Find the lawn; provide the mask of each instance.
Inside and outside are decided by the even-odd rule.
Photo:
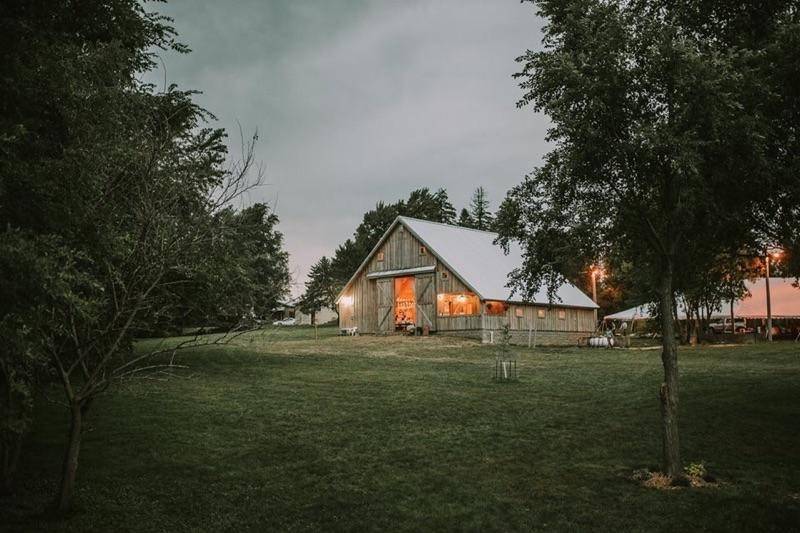
[[[27,448],[18,497],[0,504],[0,515],[9,529],[42,529],[71,531],[370,530],[796,530],[800,525],[800,344],[784,343],[681,349],[681,429],[684,462],[704,461],[722,482],[718,486],[664,491],[643,487],[630,479],[634,469],[658,465],[660,446],[657,393],[661,371],[658,351],[562,348],[518,349],[519,381],[493,383],[494,348],[451,338],[341,338],[330,328],[323,329],[316,341],[310,328],[268,329],[236,340],[236,345],[193,350],[179,356],[190,368],[168,381],[134,381],[93,405],[78,475],[77,511],[65,522],[46,521],[39,514],[53,493],[62,453],[66,416],[58,406],[43,402]]]

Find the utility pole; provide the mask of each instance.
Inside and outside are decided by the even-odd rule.
[[[771,342],[773,340],[772,335],[772,323],[771,304],[770,281],[770,255],[768,251],[765,255],[766,276],[765,280],[766,292],[767,320],[767,341]]]
[[[592,300],[597,304],[597,267],[592,266],[591,271],[592,295]],[[598,313],[596,307],[594,310],[594,327],[597,328],[598,326]]]

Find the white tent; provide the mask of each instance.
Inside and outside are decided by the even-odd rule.
[[[786,318],[800,318],[800,289],[794,286],[794,278],[770,278],[771,310],[773,319]],[[756,319],[767,319],[766,298],[766,281],[763,277],[752,281],[747,281],[745,284],[749,294],[742,299],[734,302],[734,315],[739,318]],[[652,318],[648,305],[642,305],[605,316],[603,320],[621,320],[628,321]],[[712,318],[730,317],[730,302],[723,302],[721,308],[712,313]],[[678,302],[678,320],[686,320],[686,312],[681,302]]]

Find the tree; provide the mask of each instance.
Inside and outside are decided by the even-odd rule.
[[[341,284],[345,283],[376,244],[398,215],[451,224],[455,216],[455,210],[449,200],[445,189],[440,189],[433,193],[427,188],[421,188],[411,192],[407,200],[399,200],[393,203],[378,202],[374,209],[365,213],[353,236],[337,248],[332,260],[332,268],[337,281]]]
[[[4,282],[0,286],[0,342],[4,348],[0,360],[0,495],[11,492],[25,437],[32,426],[35,396],[39,382],[47,373],[47,360],[40,348],[40,339],[37,334],[46,318],[45,314],[44,287],[57,284],[63,271],[60,250],[55,239],[42,239],[28,232],[14,230],[0,233],[0,276]]]
[[[657,295],[662,342],[663,381],[659,393],[661,409],[664,472],[673,478],[682,476],[678,428],[678,374],[674,305],[686,265],[707,263],[708,259],[753,246],[771,180],[765,164],[764,141],[771,125],[758,112],[768,91],[759,72],[760,53],[774,35],[784,33],[792,8],[783,3],[770,13],[747,4],[728,11],[703,2],[676,3],[655,1],[620,3],[576,0],[535,2],[541,15],[546,18],[542,51],[528,51],[518,59],[523,68],[517,76],[524,94],[518,105],[546,112],[553,122],[547,138],[555,145],[543,164],[509,192],[506,207],[519,217],[501,216],[501,243],[519,239],[524,249],[524,264],[512,274],[512,282],[528,297],[544,283],[551,295],[563,277],[558,270],[578,257],[587,264],[615,255],[637,266],[639,291]],[[750,25],[756,18],[764,24]]]
[[[4,411],[18,418],[22,434],[29,423],[28,398],[37,362],[45,359],[48,371],[62,386],[70,423],[57,507],[62,513],[71,507],[85,417],[95,398],[120,380],[177,367],[173,359],[159,359],[160,349],[143,353],[134,348],[134,337],[181,310],[198,307],[198,293],[181,289],[192,284],[232,287],[214,304],[241,318],[245,308],[231,296],[255,286],[251,281],[267,272],[280,272],[266,256],[280,259],[280,240],[272,227],[278,222],[259,205],[237,216],[243,223],[235,226],[247,245],[247,251],[237,255],[226,254],[225,234],[226,205],[249,187],[255,140],[245,146],[243,160],[226,165],[225,132],[204,126],[210,115],[192,102],[192,93],[169,87],[160,92],[138,81],[138,74],[154,66],[152,50],[169,48],[184,52],[166,18],[148,12],[135,0],[111,0],[85,4],[32,1],[9,5],[3,15],[2,70],[10,83],[0,84],[0,244],[6,254],[21,260],[0,265],[14,285],[3,290],[14,296],[13,305],[3,299],[1,334],[10,341],[3,355],[4,391],[25,389],[21,394],[2,398]],[[3,420],[3,453],[19,453],[13,439],[5,440],[9,427]],[[268,303],[277,285],[252,295]],[[230,338],[185,341],[181,346]]]
[[[242,252],[241,262],[246,268],[245,279],[249,282],[248,303],[260,317],[269,312],[288,294],[290,279],[288,260],[288,254],[283,248],[283,235],[276,228],[279,220],[276,214],[266,204],[256,203],[236,213],[236,228],[232,245]]]
[[[337,282],[343,285],[355,273],[365,256],[361,252],[361,248],[357,246],[353,239],[348,238],[345,242],[338,246],[331,261],[332,274]]]
[[[451,223],[455,216],[455,210],[448,197],[446,190],[441,188],[432,194],[428,188],[421,188],[412,191],[406,201],[400,201],[395,204],[397,211],[400,215],[436,222]]]
[[[432,220],[447,224],[454,224],[456,217],[455,207],[450,202],[446,190],[440,187],[433,195],[436,206],[436,216]]]
[[[492,214],[489,210],[489,203],[485,189],[480,185],[474,192],[471,199],[469,212],[472,223],[472,228],[487,231],[491,229],[493,220]]]
[[[324,307],[336,310],[335,300],[342,285],[334,278],[331,262],[327,257],[323,256],[320,260],[311,267],[308,275],[308,279],[305,284],[305,291],[300,300],[300,310],[312,316],[312,323],[316,324],[316,313]]]
[[[471,228],[475,228],[475,223],[470,213],[466,208],[462,208],[461,212],[460,212],[457,224],[462,227]]]

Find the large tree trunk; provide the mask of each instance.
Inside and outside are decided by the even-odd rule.
[[[660,294],[661,298],[662,362],[664,370],[664,380],[660,389],[660,397],[663,441],[662,445],[663,463],[664,472],[669,476],[676,478],[683,475],[681,462],[678,429],[678,382],[677,345],[675,337],[675,322],[673,314],[673,265],[672,258],[666,258],[662,275]]]
[[[67,513],[71,508],[77,470],[82,434],[83,417],[85,413],[85,407],[79,402],[71,404],[71,419],[68,443],[63,464],[61,483],[56,508],[59,513]]]
[[[17,435],[0,444],[0,453],[2,461],[0,477],[3,479],[0,482],[0,495],[6,495],[12,493],[14,486],[14,476],[21,454],[23,435]]]
[[[3,394],[2,408],[7,419],[3,423],[5,427],[1,430],[3,434],[0,440],[0,495],[6,495],[12,492],[14,485],[14,477],[21,454],[23,440],[28,428],[26,419],[29,414],[29,406],[25,400],[30,391],[24,381],[15,381],[10,366],[0,362],[0,390]]]

